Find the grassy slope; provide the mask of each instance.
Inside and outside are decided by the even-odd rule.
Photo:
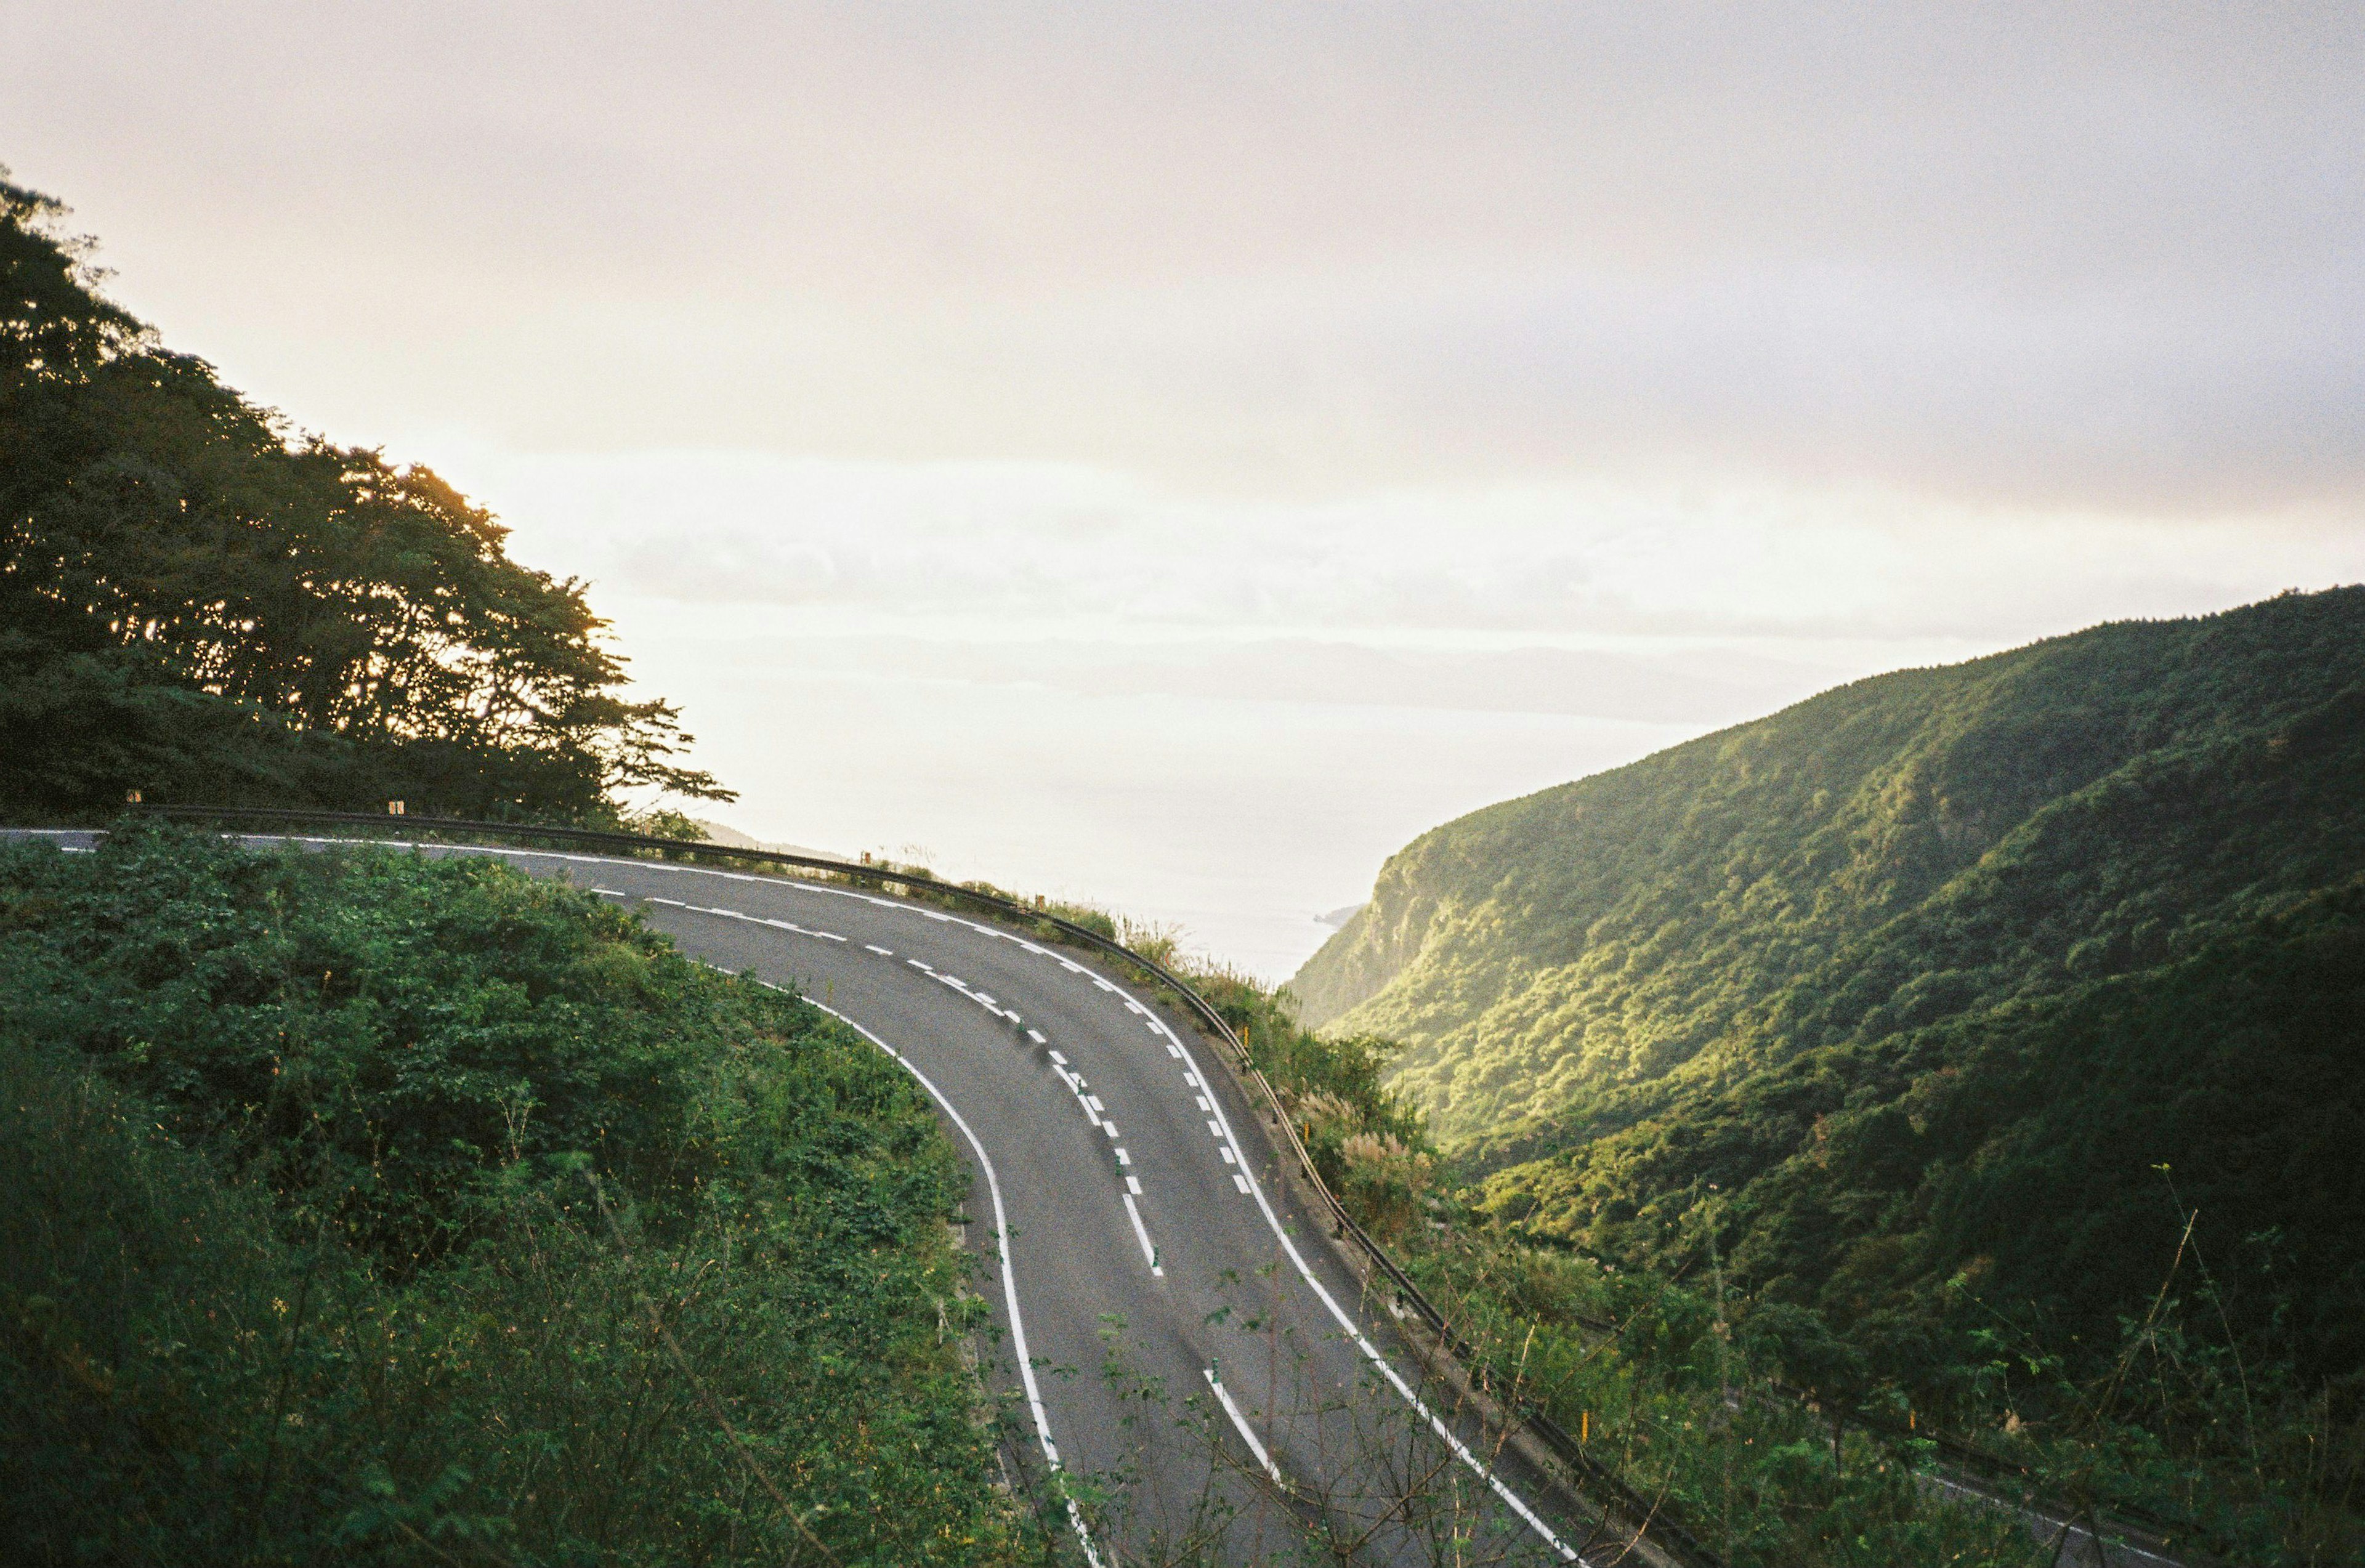
[[[29,846],[0,851],[0,1535],[10,1561],[599,1562],[779,1561],[802,1551],[848,1562],[1003,1562],[1015,1548],[968,1375],[948,1338],[974,1320],[942,1222],[959,1197],[958,1168],[923,1098],[892,1065],[804,1005],[701,970],[612,909],[492,866],[379,854],[257,857],[190,837],[137,832],[84,858]]]

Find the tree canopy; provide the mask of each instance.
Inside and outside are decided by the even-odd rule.
[[[0,812],[92,812],[140,790],[148,801],[374,807],[389,799],[459,815],[612,821],[624,790],[730,800],[714,778],[677,761],[689,741],[670,703],[625,698],[626,675],[577,579],[557,579],[509,559],[500,523],[429,470],[294,430],[103,296],[89,241],[66,235],[58,202],[0,179]]]

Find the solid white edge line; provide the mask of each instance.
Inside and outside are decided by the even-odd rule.
[[[1003,1289],[1023,1382],[1048,1467],[1055,1473],[1062,1470],[1033,1366],[1016,1291],[1010,1233],[996,1170],[969,1122],[925,1074],[867,1027],[832,1008],[805,997],[808,1002],[847,1025],[897,1061],[928,1092],[969,1142],[985,1175],[993,1209]],[[1069,1519],[1093,1568],[1103,1568],[1102,1561],[1073,1498],[1067,1500]]]
[[[1275,1484],[1285,1488],[1287,1483],[1250,1426],[1243,1414],[1212,1367],[1203,1369],[1203,1373],[1223,1407],[1260,1465]]]
[[[1163,1278],[1163,1270],[1159,1261],[1157,1251],[1151,1241],[1132,1193],[1128,1192],[1121,1194],[1125,1206],[1146,1260],[1149,1264],[1153,1276]]]
[[[1478,1476],[1565,1560],[1591,1568],[1586,1560],[1559,1538],[1555,1532],[1451,1430],[1444,1421],[1418,1395],[1318,1279],[1280,1221],[1261,1186],[1250,1176],[1235,1170],[1234,1181],[1244,1193],[1253,1197],[1269,1226],[1299,1273],[1366,1358],[1472,1472]],[[991,927],[899,901],[780,879],[723,871],[715,868],[652,863],[629,863],[636,869],[660,869],[670,872],[715,876],[734,881],[757,882],[819,894],[852,898],[884,908],[902,910],[941,922],[957,923],[991,935],[1002,935]],[[536,858],[587,864],[618,864],[617,857],[527,850],[507,850],[488,846],[417,844],[409,841],[336,839],[286,835],[242,835],[246,840],[310,843],[341,846],[367,841],[387,847],[438,850],[447,853],[470,853],[502,857]],[[1062,958],[1060,961],[1073,972],[1088,975],[1101,990],[1122,995],[1127,994],[1094,971]],[[1101,1564],[1071,1500],[1070,1515],[1094,1568]],[[1195,1057],[1169,1033],[1168,1041],[1193,1072],[1198,1071]],[[1047,1425],[1037,1428],[1048,1454],[1054,1453]],[[964,1123],[960,1124],[982,1159],[982,1150]],[[1006,1282],[1010,1279],[1007,1248],[1003,1259]],[[1031,1393],[1035,1383],[1029,1368],[1026,1378]],[[642,902],[679,902],[645,897]],[[1216,1114],[1228,1122],[1219,1105]],[[998,1186],[995,1190],[997,1213],[1000,1209]],[[849,1019],[848,1025],[862,1029]],[[989,1165],[989,1184],[993,1186]],[[1014,1310],[1014,1329],[1018,1325]]]

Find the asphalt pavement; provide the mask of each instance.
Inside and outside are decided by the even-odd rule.
[[[1077,1499],[1068,1519],[1077,1548],[1095,1560],[1346,1561],[1404,1564],[1578,1562],[1583,1530],[1549,1517],[1531,1477],[1406,1349],[1386,1312],[1289,1199],[1268,1134],[1210,1043],[1089,956],[934,906],[828,885],[647,861],[506,850],[472,850],[569,880],[635,910],[693,958],[810,996],[893,1054],[930,1089],[973,1173],[965,1240],[980,1258],[976,1289],[993,1303],[996,1333],[981,1367],[1024,1436],[1013,1453],[1040,1494]]]

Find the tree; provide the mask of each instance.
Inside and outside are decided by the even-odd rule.
[[[461,814],[614,821],[624,790],[728,801],[713,776],[676,763],[689,743],[671,704],[621,696],[627,678],[577,579],[558,580],[507,558],[503,526],[429,470],[291,430],[99,294],[90,241],[62,235],[59,203],[0,179],[0,811],[95,811],[138,789],[152,800],[366,806],[392,798]]]

